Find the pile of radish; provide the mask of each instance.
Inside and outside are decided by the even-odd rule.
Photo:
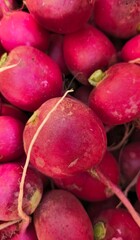
[[[140,0],[64,0],[48,0],[0,0],[0,240],[136,240],[140,240],[140,119],[140,4]]]

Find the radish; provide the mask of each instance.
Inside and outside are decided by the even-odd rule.
[[[94,113],[90,108],[81,102],[75,99],[66,97],[63,101],[59,98],[53,98],[45,102],[31,117],[28,121],[25,127],[23,136],[24,140],[24,144],[25,152],[28,153],[29,146],[33,137],[37,130],[40,125],[53,108],[55,110],[51,113],[50,118],[46,122],[37,137],[33,145],[30,157],[30,161],[34,167],[43,173],[49,176],[55,177],[55,178],[74,174],[86,170],[100,162],[105,152],[106,148],[106,136],[104,128],[100,120]],[[55,106],[59,103],[59,105]]]
[[[83,199],[87,201],[101,201],[106,199],[112,196],[113,193],[109,191],[109,189],[102,183],[97,179],[92,177],[88,172],[83,172],[76,175],[59,179],[54,179],[54,183],[60,188],[66,189],[67,190],[71,192],[81,199]],[[119,184],[119,167],[115,159],[112,154],[107,151],[104,156],[103,158],[96,168],[99,168],[102,173],[106,176],[113,182],[117,185]]]
[[[96,82],[97,86],[91,91],[89,98],[89,106],[92,108],[105,124],[112,126],[114,125],[123,124],[137,119],[140,115],[140,96],[139,92],[140,86],[140,68],[138,65],[130,63],[117,63],[110,67],[106,72],[102,73],[102,72],[98,74],[98,80],[97,77],[97,72],[93,73],[90,79],[90,81]],[[98,83],[95,81],[102,80]]]
[[[0,219],[3,221],[7,221],[21,219],[18,215],[18,211],[17,206],[19,190],[19,184],[22,173],[22,165],[19,164],[15,162],[16,163],[5,163],[0,165],[0,194],[1,198],[0,203]],[[30,215],[34,212],[40,201],[42,196],[43,190],[43,185],[41,180],[38,174],[32,169],[28,168],[28,169],[25,181],[24,192],[23,204],[23,208],[26,213],[26,214]]]
[[[24,45],[31,46],[35,47],[43,51],[47,50],[49,39],[49,35],[47,31],[43,27],[39,25],[29,13],[21,11],[13,11],[5,14],[0,22],[0,36],[1,42],[5,50],[9,52],[10,51],[14,48],[18,46]]]
[[[134,60],[138,58],[140,58],[140,34],[137,35],[126,42],[122,48],[121,52],[121,56],[124,61],[129,61]]]
[[[120,160],[120,167],[122,178],[122,183],[126,186],[131,182],[140,170],[140,142],[132,142],[128,144],[122,149],[119,160]]]
[[[0,116],[0,162],[5,162],[12,161],[20,157],[20,156],[24,154],[23,143],[23,134],[24,124],[19,120],[15,118],[8,116]]]
[[[47,53],[59,66],[63,74],[68,75],[69,73],[69,71],[67,67],[64,59],[63,48],[63,42],[64,36],[59,34],[51,34],[50,37],[49,47],[48,48]]]
[[[4,116],[10,116],[18,119],[24,123],[24,125],[27,121],[29,117],[28,114],[27,114],[23,111],[22,111],[16,107],[10,104],[6,103],[2,103],[1,106],[1,115]]]
[[[0,73],[0,91],[9,102],[18,107],[24,110],[29,111],[33,111],[37,109],[40,105],[48,99],[53,97],[60,96],[62,93],[63,84],[62,81],[62,75],[60,70],[57,64],[48,56],[44,53],[37,49],[30,46],[20,46],[13,49],[6,58],[4,63],[3,63],[2,67],[7,67],[13,64],[18,64],[14,67],[1,72]]]
[[[140,229],[133,220],[129,213],[124,209],[109,209],[102,211],[96,219],[94,219],[93,223],[94,235],[94,239],[97,240],[139,240],[140,238]]]
[[[44,195],[44,196],[40,204],[36,210],[34,214],[34,222],[38,240],[44,240],[48,239],[55,240],[61,240],[66,238],[68,240],[80,240],[78,239],[85,240],[93,240],[93,234],[92,225],[88,216],[82,205],[78,199],[75,196],[68,192],[63,190],[53,190]]]
[[[140,28],[140,1],[138,0],[132,0],[128,1],[120,0],[104,0],[104,5],[102,1],[103,0],[96,0],[95,2],[93,15],[94,17],[94,23],[101,29],[107,33],[118,38],[129,38],[135,35],[139,32]]]
[[[25,0],[25,3],[29,11],[35,18],[35,19],[47,29],[54,32],[59,33],[64,33],[62,34],[70,33],[76,31],[82,27],[89,19],[92,13],[93,8],[95,0],[89,0],[91,1],[83,0],[70,0],[72,1],[66,0],[67,1],[59,0],[50,1],[44,0],[34,0],[34,4],[32,4],[32,0]]]
[[[104,70],[105,69],[116,61],[116,52],[115,48],[109,39],[100,31],[96,28],[91,25],[87,24],[83,28],[76,32],[64,36],[64,58],[67,66],[70,71],[79,82],[86,85],[88,84],[88,79],[93,72],[99,68],[103,69]]]

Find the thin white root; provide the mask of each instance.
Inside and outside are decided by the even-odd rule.
[[[58,106],[64,99],[68,93],[73,92],[73,89],[69,89],[71,90],[66,91],[62,97],[60,99],[54,106],[47,115],[42,122],[35,133],[30,143],[29,148],[27,154],[27,156],[23,170],[22,177],[21,177],[19,193],[18,200],[18,214],[21,219],[27,221],[29,221],[29,216],[24,212],[22,207],[23,203],[24,186],[25,180],[26,175],[30,159],[31,152],[34,144],[39,134],[43,127],[50,117],[53,112],[55,111]]]
[[[16,63],[18,64],[14,64],[4,67],[0,67],[0,72],[2,72],[15,67],[20,63]]]
[[[17,220],[5,222],[1,224],[0,225],[0,230],[2,230],[12,225],[20,222],[22,220],[20,219]]]

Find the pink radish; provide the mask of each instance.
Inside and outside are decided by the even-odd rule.
[[[21,178],[22,172],[22,165],[21,165],[17,163],[5,163],[0,165],[0,194],[1,198],[0,203],[0,219],[4,221],[16,220],[19,219],[17,205],[19,190],[19,183]],[[27,174],[26,177],[24,189],[23,208],[26,213],[26,214],[30,215],[34,212],[40,201],[42,196],[43,190],[43,185],[41,180],[38,174],[32,169],[28,168]]]
[[[83,0],[76,0],[78,1],[72,0],[73,1],[65,0],[67,1],[59,0],[50,1],[44,0],[34,0],[34,4],[32,4],[32,0],[25,0],[25,3],[29,11],[35,18],[35,19],[47,29],[54,32],[59,33],[64,33],[62,34],[70,33],[76,31],[82,27],[89,19],[91,15],[93,8],[95,0],[89,0],[91,1]]]
[[[122,48],[121,52],[121,56],[124,61],[129,61],[134,60],[138,58],[140,58],[140,34],[137,35],[126,42]]]
[[[123,124],[137,119],[140,115],[140,96],[139,92],[140,86],[140,69],[139,65],[134,64],[130,63],[117,63],[112,66],[105,72],[98,75],[98,79],[102,80],[98,83],[95,81],[97,80],[96,76],[97,76],[96,72],[91,76],[90,80],[97,83],[97,85],[91,92],[89,98],[89,106],[92,108],[105,124],[112,126],[114,125]]]
[[[116,61],[116,52],[115,48],[109,39],[99,30],[91,25],[87,24],[83,28],[76,32],[64,36],[64,57],[67,67],[77,80],[86,85],[88,84],[88,79],[93,72],[99,68],[103,69],[104,70],[105,69]]]
[[[15,47],[23,45],[32,46],[44,51],[47,49],[49,40],[49,35],[47,31],[43,27],[39,25],[29,13],[21,11],[13,11],[5,14],[0,22],[0,36],[1,42],[5,50],[9,52],[10,51]]]
[[[63,190],[53,190],[44,195],[44,196],[41,203],[40,204],[36,210],[34,214],[34,222],[38,240],[46,240],[46,236],[48,239],[55,240],[61,240],[66,238],[68,240],[80,240],[78,239],[87,240],[93,240],[93,234],[92,225],[88,216],[85,210],[80,202],[75,196],[68,192]]]
[[[24,110],[29,111],[33,111],[37,109],[40,105],[48,99],[54,97],[62,95],[62,89],[63,85],[62,80],[62,75],[60,70],[57,64],[48,56],[44,53],[37,49],[30,46],[20,46],[15,48],[10,52],[2,66],[3,67],[7,67],[13,64],[17,64],[16,66],[5,71],[0,72],[0,90],[6,99],[14,105]]]
[[[121,0],[104,0],[104,4],[101,0],[96,0],[95,2],[93,15],[94,17],[94,23],[101,29],[107,33],[118,38],[129,38],[138,33],[140,29],[140,1],[138,0],[131,0],[127,1]]]
[[[100,120],[89,107],[79,101],[75,99],[66,97],[56,108],[52,113],[50,117],[44,125],[37,137],[32,148],[30,160],[34,167],[43,173],[49,176],[56,177],[60,177],[78,173],[86,170],[100,162],[105,152],[106,148],[106,137],[104,128]],[[47,101],[36,111],[28,121],[25,127],[24,132],[24,144],[25,152],[27,153],[32,139],[38,128],[45,118],[56,105],[61,98],[54,98]]]
[[[8,116],[0,116],[0,162],[5,162],[12,161],[18,158],[22,155],[24,154],[23,143],[23,136],[24,124],[19,120],[15,118]]]

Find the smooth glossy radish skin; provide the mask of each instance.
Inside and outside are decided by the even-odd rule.
[[[139,92],[140,86],[140,68],[138,65],[130,63],[117,63],[112,66],[106,71],[104,76],[102,79],[92,91],[89,97],[89,106],[92,108],[105,124],[112,126],[114,125],[123,124],[134,120],[140,117],[140,96]]]
[[[61,240],[67,238],[67,240],[71,240],[75,239],[76,240],[82,239],[83,240],[93,240],[93,234],[92,225],[88,216],[85,210],[80,202],[75,196],[68,192],[63,190],[53,190],[44,195],[44,196],[41,203],[40,204],[36,210],[34,214],[34,222],[38,240],[46,240],[46,236],[49,239],[53,240],[58,239],[56,240]]]
[[[74,174],[88,169],[92,166],[100,162],[106,150],[106,136],[104,128],[100,120],[89,107],[79,101],[72,98],[66,97],[57,107],[52,113],[40,132],[34,144],[31,152],[30,161],[34,167],[46,175],[51,176],[56,178]],[[35,133],[40,125],[44,119],[55,105],[62,98],[54,98],[45,102],[32,116],[28,121],[25,127],[23,136],[25,152],[27,153],[29,148],[30,143]]]
[[[35,47],[43,51],[47,50],[49,39],[49,35],[47,30],[37,23],[33,17],[29,13],[21,11],[11,11],[13,12],[9,12],[4,15],[0,22],[0,36],[1,42],[5,50],[9,52],[10,51],[14,48],[18,46],[24,45],[31,46]]]
[[[11,103],[16,106],[24,110],[33,112],[44,102],[48,99],[54,97],[61,96],[62,92],[63,85],[62,78],[62,74],[57,64],[46,54],[37,49],[30,46],[20,46],[13,49],[9,54],[5,62],[2,66],[5,67],[13,64],[17,64],[16,66],[0,73],[0,90],[5,98]]]
[[[103,211],[102,211],[96,219],[95,218],[93,222],[94,238],[96,240],[139,240],[140,238],[140,229],[134,221],[129,213],[124,209],[108,209]]]
[[[138,142],[132,142],[126,145],[122,150],[120,156],[120,167],[123,183],[126,186],[131,182],[140,170],[140,141]]]
[[[94,23],[101,29],[107,33],[115,37],[120,38],[129,38],[137,34],[140,30],[140,1],[138,0],[125,1],[123,0],[104,0],[104,5],[102,1],[103,0],[98,0],[95,2],[93,15],[94,17]]]
[[[121,51],[121,56],[124,61],[130,61],[135,59],[140,58],[140,34],[137,35],[126,42],[123,47]]]
[[[18,158],[22,155],[24,154],[23,143],[23,136],[24,124],[19,120],[15,118],[8,116],[0,116],[0,161],[1,163],[4,162],[12,161]]]
[[[29,11],[35,18],[35,19],[47,29],[51,31],[56,33],[60,33],[64,34],[69,33],[76,31],[82,27],[89,19],[92,13],[93,8],[95,0],[87,1],[89,0],[76,0],[78,1],[72,0],[73,1],[65,0],[67,1],[59,0],[50,1],[44,0],[34,0],[34,4],[32,4],[32,0],[26,0],[25,3]]]
[[[106,36],[99,30],[91,25],[88,24],[85,26],[80,30],[75,33],[65,35],[64,40],[64,48],[63,46],[64,54],[64,58],[67,66],[69,70],[74,76],[77,80],[83,84],[88,85],[88,79],[92,73],[96,70],[100,68],[104,70],[105,69],[116,61],[116,52],[115,48],[107,36]]]
[[[66,177],[61,179],[54,179],[55,184],[60,188],[66,189],[76,195],[78,198],[83,199],[89,201],[101,201],[106,199],[112,196],[112,194],[106,186],[97,179],[92,177],[88,172],[83,172],[70,177]],[[97,168],[114,183],[117,185],[119,184],[119,167],[115,159],[111,153],[107,152],[106,152],[103,158],[96,168]]]
[[[1,185],[0,192],[0,197],[1,195],[0,204],[0,219],[3,221],[16,220],[19,218],[18,214],[17,205],[19,190],[19,184],[23,169],[23,166],[17,163],[5,163],[0,165],[0,187]],[[24,189],[23,210],[29,215],[33,213],[38,205],[42,197],[43,189],[43,185],[41,180],[38,174],[32,169],[28,168],[27,174],[26,177]]]

